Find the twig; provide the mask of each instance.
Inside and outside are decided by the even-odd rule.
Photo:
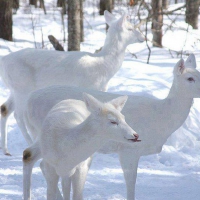
[[[44,48],[44,41],[42,28],[41,26],[41,30],[42,42],[42,48]]]
[[[181,59],[182,57],[183,48],[185,47],[187,39],[188,33],[189,25],[188,23],[187,30],[185,41],[181,51]]]
[[[65,32],[65,28],[64,15],[63,10],[62,8],[61,15],[62,22],[63,32],[63,39],[65,43],[66,41],[65,34],[66,36]]]
[[[37,46],[35,38],[35,28],[33,20],[33,13],[31,11],[31,17],[32,27],[33,33],[32,31],[34,39],[35,48],[37,48]]]
[[[184,4],[184,5],[173,10],[165,12],[160,13],[166,15],[174,14],[172,13],[179,10],[181,10],[181,9],[186,7],[186,4]]]
[[[148,44],[147,35],[147,25],[148,21],[146,21],[145,35],[146,39],[146,44],[149,51],[149,52],[147,60],[147,64],[149,64],[150,57],[151,53],[151,50]]]
[[[155,14],[150,14],[151,12],[151,10],[148,6],[146,2],[142,1],[141,2],[140,6],[142,3],[147,10],[149,14],[147,18],[140,20],[140,23],[136,24],[135,27],[136,28],[137,28],[146,23],[146,21],[147,21],[151,18],[153,18],[151,17]],[[158,14],[166,15],[175,14],[172,12],[174,12],[186,7],[186,4],[182,6],[171,11],[165,12],[158,12]],[[181,14],[176,14],[179,15]]]
[[[137,59],[137,58],[136,54],[135,54],[131,52],[130,51],[127,47],[128,52],[134,57]]]

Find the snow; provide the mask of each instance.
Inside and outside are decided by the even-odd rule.
[[[195,99],[190,113],[184,124],[175,132],[169,137],[160,154],[141,157],[138,168],[138,173],[136,187],[136,196],[137,200],[199,200],[200,190],[200,125],[199,119],[200,105],[199,99]],[[147,58],[149,53],[145,43],[130,45],[127,50],[123,64],[118,73],[113,77],[109,83],[109,92],[120,92],[122,94],[130,94],[135,93],[139,95],[151,96],[159,98],[165,98],[173,80],[172,73],[174,65],[180,58],[175,51],[183,52],[187,54],[193,52],[196,56],[198,69],[200,70],[200,37],[199,30],[193,30],[184,23],[184,16],[180,15],[177,19],[173,29],[167,30],[163,37],[163,49],[156,48],[152,48],[150,60],[150,64],[146,64]],[[47,15],[45,16],[42,10],[27,6],[21,1],[22,8],[13,17],[13,32],[14,42],[10,42],[0,39],[0,57],[16,51],[27,47],[53,49],[52,45],[49,42],[47,36],[51,34],[55,36],[58,40],[63,40],[63,29],[61,23],[60,9],[53,4],[51,0],[48,0],[46,4],[47,8]],[[95,154],[87,179],[84,192],[84,199],[91,200],[121,200],[126,198],[126,189],[122,171],[116,154],[102,155],[104,154]],[[8,122],[8,146],[12,154],[11,158],[0,153],[0,200],[17,200],[22,199],[22,152],[27,146],[12,114]],[[98,16],[98,10],[91,6],[86,0],[85,7],[85,40],[80,47],[82,51],[94,52],[102,46],[105,38],[105,25],[103,16]],[[33,171],[32,186],[32,194],[33,200],[42,200],[46,199],[46,184],[39,167],[38,162]],[[9,95],[9,91],[0,78],[0,103],[3,103]],[[119,15],[121,9],[126,10],[126,8],[116,8],[113,13]],[[65,16],[65,30],[67,39],[67,16]],[[148,38],[152,37],[150,30],[148,32]],[[167,17],[165,22],[170,24],[170,20]],[[66,49],[67,43],[62,43]],[[186,54],[182,58],[187,59]],[[176,8],[172,4],[172,9]],[[41,43],[44,39],[44,45]]]

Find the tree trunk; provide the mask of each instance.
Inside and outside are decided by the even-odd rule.
[[[68,51],[79,51],[80,49],[80,0],[68,0]]]
[[[31,5],[35,5],[33,6],[37,7],[37,0],[29,0],[29,4]]]
[[[66,14],[66,0],[57,0],[57,7],[62,7],[62,14]]]
[[[66,8],[66,0],[61,0],[63,1],[62,6],[62,11],[63,15],[67,13]]]
[[[0,38],[2,38],[9,41],[12,41],[12,1],[4,0],[0,0]]]
[[[80,0],[80,41],[83,42],[84,40],[84,22],[83,17],[84,19],[83,6],[83,0]]]
[[[167,0],[162,0],[162,3],[163,9],[168,9],[169,3],[169,1]]]
[[[104,15],[104,11],[106,10],[110,12],[112,12],[112,10],[114,7],[113,0],[100,0],[100,6],[99,13],[100,15]],[[108,30],[108,26],[106,23],[106,32]]]
[[[115,0],[112,0],[112,5],[111,10],[113,10],[115,5]]]
[[[13,6],[11,6],[15,9],[18,9],[19,7],[19,0],[13,0]]]
[[[152,21],[152,26],[153,42],[153,46],[162,47],[162,33],[163,19],[163,15],[159,13],[163,12],[162,11],[162,0],[153,0],[151,1],[152,9],[152,14],[153,12]]]
[[[194,28],[192,29],[198,29],[198,18],[199,12],[200,0],[187,0],[186,3],[186,15],[185,22],[189,24]]]
[[[113,4],[113,0],[100,0],[100,8],[99,13],[100,15],[104,15],[104,11],[106,10],[110,12],[112,12]]]
[[[63,1],[64,0],[57,0],[57,7],[62,7]]]
[[[178,2],[178,0],[175,0],[175,4],[179,3]]]
[[[44,10],[44,14],[46,14],[46,8],[44,2],[44,0],[40,0],[40,8]]]

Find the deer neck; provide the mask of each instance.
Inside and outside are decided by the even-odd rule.
[[[178,105],[180,105],[177,107],[181,110],[190,110],[190,108],[193,102],[193,98],[188,96],[187,91],[186,93],[185,88],[179,88],[177,87],[175,82],[173,82],[173,83],[170,90],[168,95],[166,99],[166,100],[169,99],[173,99],[174,102]]]
[[[106,65],[105,65],[107,73],[112,77],[119,69],[124,59],[125,50],[127,46],[119,37],[118,34],[113,34],[113,35],[109,32],[108,31],[107,36],[104,45],[102,48],[102,49],[98,54],[99,57],[102,57]],[[106,66],[109,66],[109,70],[108,72],[108,67]]]
[[[140,134],[140,138],[143,142],[136,144],[135,147],[136,149],[138,146],[138,151],[140,155],[148,155],[153,153],[159,153],[162,149],[162,147],[170,135],[178,129],[183,124],[187,117],[190,111],[193,102],[193,98],[188,98],[184,92],[177,91],[175,84],[173,84],[168,95],[165,99],[161,100],[156,99],[148,103],[148,100],[146,100],[142,107],[136,109],[138,112],[138,116],[136,112],[130,112],[132,105],[134,109],[135,108],[134,104],[136,99],[130,97],[124,109],[124,113],[128,113],[126,115],[127,122],[133,125],[135,124],[134,129]],[[122,144],[119,148],[116,144],[116,149],[120,148],[123,149],[128,147]],[[109,150],[113,152],[113,149]]]
[[[190,109],[193,103],[193,98],[188,97],[185,91],[181,90],[182,89],[177,89],[176,84],[175,86],[174,82],[167,97],[164,101],[163,99],[163,109],[165,109],[165,113],[163,121],[164,120],[169,124],[170,128],[166,129],[167,130],[165,134],[168,138],[171,134],[171,133],[175,131],[183,124],[187,117],[190,111]]]
[[[91,119],[90,115],[84,122],[79,125],[75,127],[71,133],[71,138],[73,138],[74,139],[70,140],[75,148],[73,148],[73,155],[81,155],[81,157],[82,161],[90,156],[96,151],[107,141],[106,138],[102,137],[102,128],[98,127],[100,128],[98,130],[97,125],[95,122],[95,120],[91,120]],[[69,141],[68,138],[67,141]],[[80,161],[81,160],[77,161],[80,162]]]

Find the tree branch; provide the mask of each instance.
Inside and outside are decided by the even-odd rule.
[[[64,49],[60,43],[58,41],[53,35],[49,35],[48,38],[51,43],[56,50],[60,51],[64,51]]]

